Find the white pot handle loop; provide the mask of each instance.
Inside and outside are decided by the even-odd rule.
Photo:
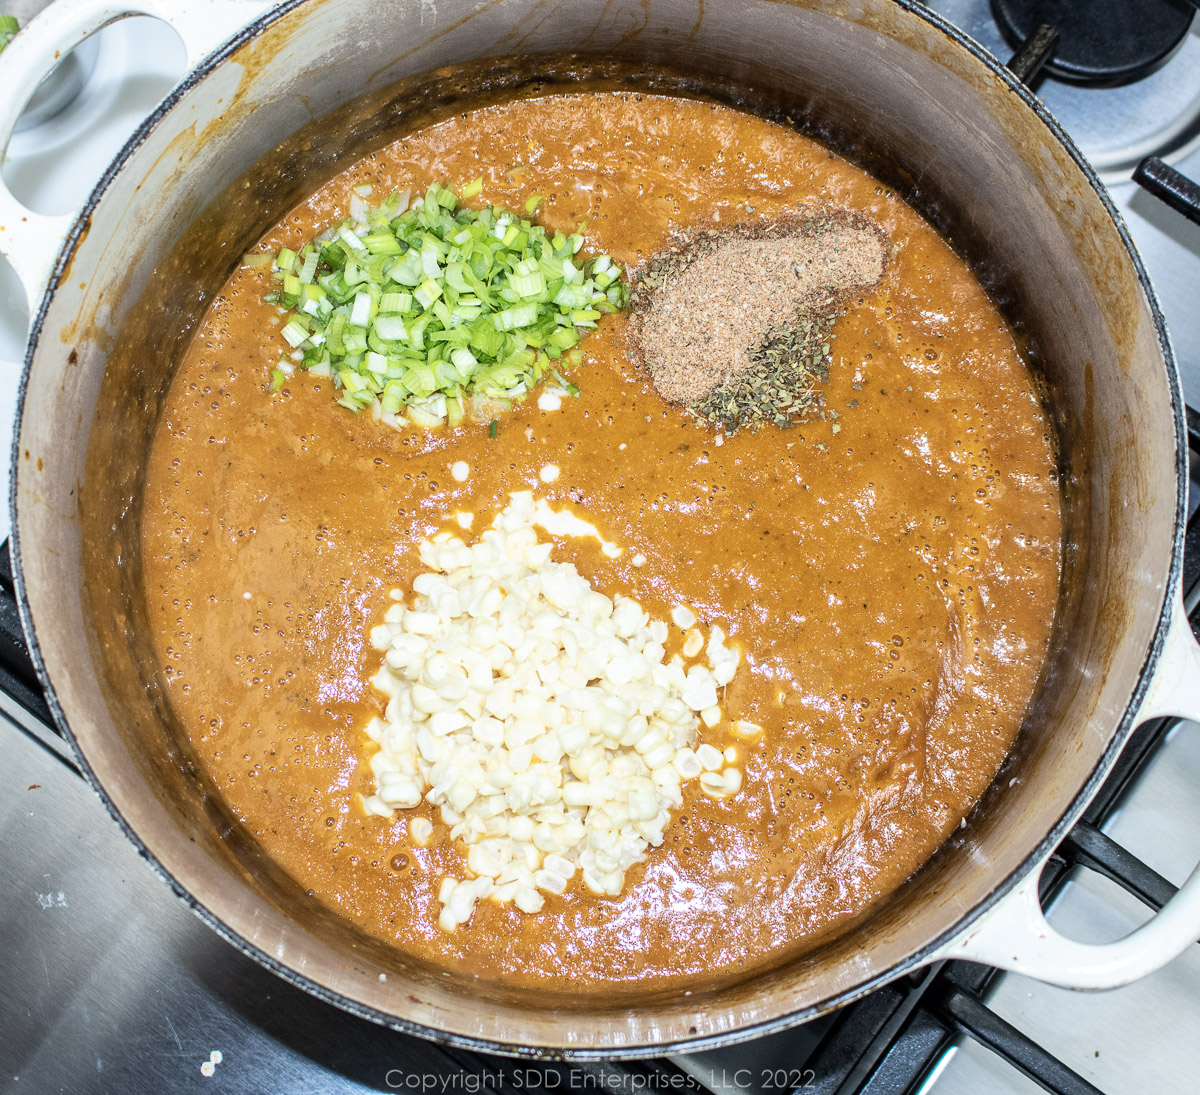
[[[273,0],[55,0],[17,34],[0,58],[0,153],[6,150],[19,116],[31,94],[61,58],[102,27],[124,16],[142,14],[154,16],[170,24],[184,41],[189,69],[215,50],[252,20],[273,6]],[[35,310],[66,237],[76,218],[74,214],[47,216],[25,209],[0,179],[0,251],[14,267],[24,287],[31,311]]]
[[[937,959],[964,959],[983,963],[1060,986],[1079,989],[1108,989],[1130,983],[1164,966],[1200,939],[1200,865],[1154,918],[1121,939],[1106,944],[1086,944],[1061,936],[1045,919],[1038,896],[1038,884],[1043,864],[1039,864],[1017,887],[938,953]],[[1200,653],[1180,598],[1176,599],[1166,640],[1138,721],[1164,716],[1176,716],[1200,723]]]

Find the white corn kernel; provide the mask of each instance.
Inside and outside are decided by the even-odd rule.
[[[535,884],[540,889],[556,894],[561,894],[565,891],[567,884],[567,879],[553,871],[544,869],[537,872],[534,877]]]
[[[412,634],[425,635],[434,635],[438,630],[439,624],[438,617],[432,613],[412,610],[405,613],[401,621],[404,631]]]
[[[527,913],[535,913],[541,910],[544,904],[544,900],[537,890],[530,886],[517,888],[515,899],[515,904],[523,911]]]
[[[716,705],[718,701],[715,687],[712,680],[695,682],[690,681],[682,695],[683,702],[694,711],[699,712]]]
[[[367,814],[375,816],[388,817],[392,816],[394,809],[380,799],[378,795],[372,795],[370,796],[360,796],[360,800],[362,807]]]
[[[543,862],[543,867],[547,870],[558,874],[568,881],[575,872],[575,864],[563,856],[551,853],[547,855]]]
[[[674,755],[673,766],[681,779],[690,780],[699,776],[704,770],[702,765],[692,750],[688,749],[681,749]]]
[[[686,630],[690,629],[696,624],[697,620],[695,614],[690,608],[681,605],[674,608],[671,613],[672,620],[680,628]]]

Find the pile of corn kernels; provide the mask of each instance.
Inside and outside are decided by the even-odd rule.
[[[716,625],[705,640],[690,609],[680,605],[671,615],[687,631],[682,656],[665,659],[669,624],[651,619],[636,601],[595,591],[572,564],[552,561],[553,544],[538,540],[537,525],[556,530],[591,527],[518,491],[474,545],[444,531],[419,546],[426,571],[414,579],[412,604],[395,603],[370,638],[386,658],[372,683],[389,697],[384,719],[374,720],[367,731],[380,748],[370,759],[377,790],[363,801],[367,812],[385,816],[429,801],[468,851],[469,879],[443,878],[438,891],[441,928],[451,930],[470,919],[478,899],[512,902],[527,913],[541,910],[545,893],[562,894],[578,870],[590,891],[611,897],[621,893],[626,872],[663,841],[672,810],[681,807],[683,783],[696,779],[713,798],[735,795],[743,782],[734,750],[696,743],[700,724],[716,725],[722,717],[718,691],[734,677],[740,657]],[[410,830],[419,841],[430,836],[429,821],[418,818]]]

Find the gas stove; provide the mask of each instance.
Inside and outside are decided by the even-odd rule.
[[[76,771],[70,751],[53,730],[20,634],[6,550],[0,550],[0,712],[0,810],[6,838],[0,851],[0,980],[0,1090],[15,1092],[300,1092],[311,1093],[588,1091],[617,1095],[677,1091],[719,1095],[989,1093],[1193,1090],[1200,1068],[1200,947],[1132,986],[1109,993],[1077,994],[968,963],[942,963],[800,1028],[719,1051],[637,1062],[562,1063],[506,1060],[443,1047],[382,1029],[317,1001],[262,969],[191,916],[126,842]],[[1165,311],[1190,406],[1200,407],[1200,229],[1131,181],[1136,166],[1148,155],[1200,180],[1200,28],[1185,0],[1154,0],[1153,18],[1128,19],[1131,0],[1091,0],[1084,24],[1070,24],[1065,0],[942,0],[930,6],[1022,72],[1097,168],[1133,233]],[[1087,942],[1125,935],[1165,901],[1200,857],[1200,740],[1195,727],[1170,720],[1139,728],[1101,793],[1045,871],[1041,891],[1052,926]],[[82,92],[57,115],[15,135],[2,171],[13,191],[37,212],[63,212],[78,205],[132,129],[182,73],[181,44],[163,24],[138,17],[107,27],[83,69]],[[0,260],[0,451],[6,451],[26,320],[19,286]],[[1189,528],[1185,589],[1194,627],[1200,627],[1200,517]],[[1200,465],[1200,417],[1189,411],[1193,476]]]

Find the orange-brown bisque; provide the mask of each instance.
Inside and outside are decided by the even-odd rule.
[[[266,244],[296,247],[347,210],[354,187],[369,182],[379,200],[391,189],[484,179],[478,200],[520,210],[533,192],[547,196],[541,220],[566,231],[587,219],[587,246],[633,266],[681,231],[751,223],[812,204],[848,210],[877,224],[894,245],[879,287],[847,305],[835,328],[824,418],[793,429],[742,430],[723,441],[664,399],[631,363],[626,318],[606,318],[572,376],[581,394],[551,413],[530,400],[501,417],[495,440],[479,420],[441,431],[394,431],[335,406],[329,383],[300,375],[269,395],[270,368],[286,348],[262,296],[271,282],[263,270],[239,270],[215,301],[174,381],[153,450],[144,509],[145,587],[167,694],[203,765],[237,818],[312,897],[405,952],[464,973],[542,988],[644,991],[742,973],[800,951],[848,925],[917,870],[970,810],[1006,755],[1036,689],[1056,607],[1062,526],[1050,427],[1013,335],[965,264],[922,218],[868,175],[795,132],[730,108],[677,98],[593,91],[496,104],[425,128],[350,167],[267,233]],[[723,700],[727,718],[761,723],[761,739],[737,744],[745,788],[727,802],[704,798],[693,784],[662,845],[629,872],[620,898],[598,898],[575,883],[534,915],[484,900],[471,921],[451,934],[438,929],[435,890],[444,873],[464,877],[465,859],[436,817],[432,844],[414,848],[404,811],[389,820],[364,815],[357,796],[371,791],[364,726],[383,704],[368,682],[379,662],[366,633],[421,567],[414,547],[460,510],[475,512],[477,531],[517,488],[574,510],[627,550],[614,560],[580,540],[558,547],[598,589],[632,595],[659,619],[681,602],[730,632],[746,658]],[[720,748],[732,741],[728,721],[700,733]],[[538,477],[547,462],[562,470],[549,485]],[[449,471],[461,459],[472,469],[464,483]]]

